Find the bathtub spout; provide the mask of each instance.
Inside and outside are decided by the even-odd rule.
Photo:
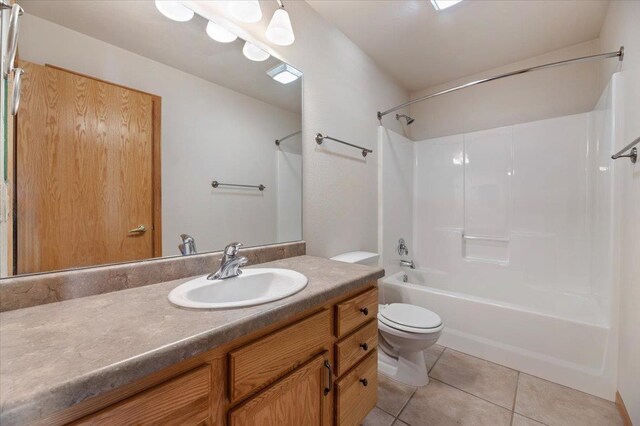
[[[400,265],[402,266],[406,266],[412,269],[415,269],[415,264],[413,260],[400,260]]]

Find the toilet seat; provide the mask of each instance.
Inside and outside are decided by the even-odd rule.
[[[422,334],[436,333],[442,330],[443,326],[441,318],[433,312],[421,307],[413,305],[401,303],[394,303],[389,305],[381,305],[377,316],[379,321],[383,324],[392,329],[399,330],[404,332]]]

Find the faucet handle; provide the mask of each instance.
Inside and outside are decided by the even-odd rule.
[[[224,253],[226,256],[235,257],[240,247],[242,247],[242,243],[238,242],[234,242],[227,245],[224,250]]]

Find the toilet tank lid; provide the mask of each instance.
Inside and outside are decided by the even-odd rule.
[[[357,263],[368,262],[376,260],[379,258],[379,254],[371,252],[365,251],[354,251],[340,254],[331,258],[333,260],[349,263]]]

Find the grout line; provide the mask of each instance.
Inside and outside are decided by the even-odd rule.
[[[447,347],[443,347],[443,349],[440,353],[438,357],[434,363],[428,371],[428,373],[430,373],[436,365],[440,359],[443,355],[446,350],[448,349]]]
[[[400,416],[404,410],[408,405],[413,398],[415,394],[420,388],[416,388],[411,395],[407,401],[403,406],[396,417],[396,420],[398,420],[403,421],[401,420],[400,420]]]
[[[513,424],[515,420],[515,406],[518,392],[520,375],[520,371],[517,372],[516,388],[514,394],[514,395],[511,413],[511,426],[513,426]]]
[[[474,358],[485,362],[511,370],[520,373],[520,371],[515,369],[496,362],[490,361],[486,359],[463,352],[462,351],[450,348],[446,349],[450,349],[454,352],[455,352]]]
[[[383,412],[395,418],[396,416],[393,414],[385,410],[376,404],[376,408],[380,409]]]
[[[440,380],[431,378],[433,379],[430,380],[433,380],[457,390],[481,400],[489,403],[504,410],[510,411],[509,409],[502,406],[493,402],[473,394],[469,392],[452,385],[449,384]]]
[[[537,420],[535,419],[514,411],[514,417],[516,413],[517,414],[520,416],[535,422],[545,426],[547,426],[549,425],[539,420]]]

